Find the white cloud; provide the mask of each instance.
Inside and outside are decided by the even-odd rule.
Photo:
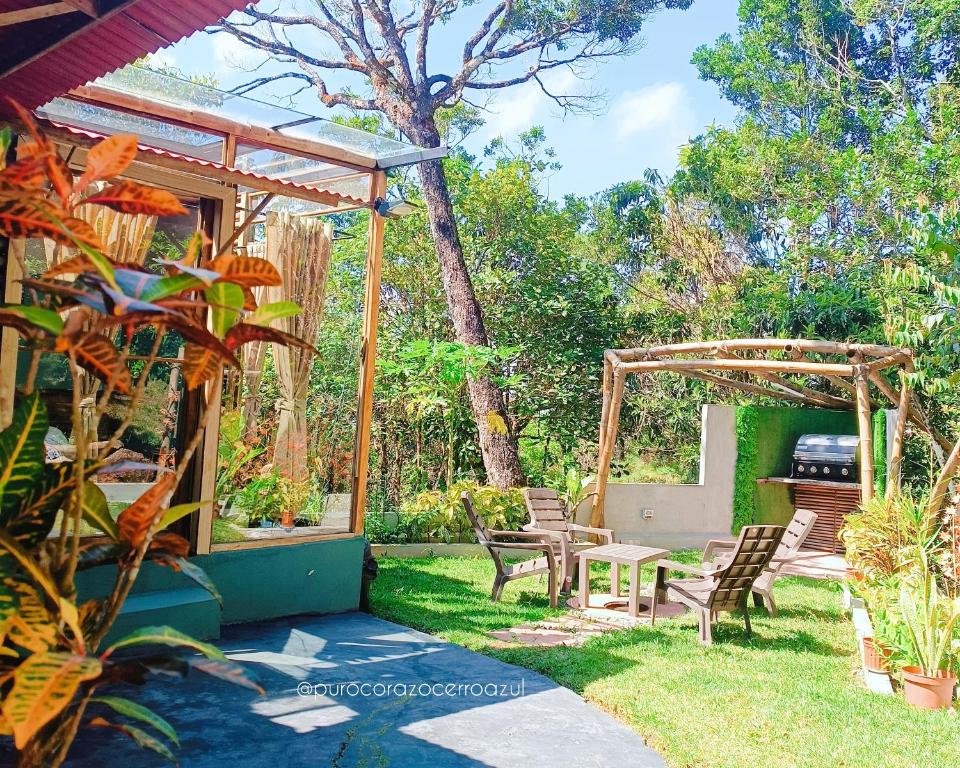
[[[542,125],[548,122],[552,114],[557,111],[555,102],[543,92],[537,83],[532,81],[523,85],[496,92],[487,106],[489,111],[484,115],[485,125],[482,134],[487,141],[499,136],[509,140],[535,125]],[[550,71],[544,77],[544,83],[551,93],[562,95],[573,95],[582,92],[583,83],[568,69]]]
[[[687,90],[681,82],[667,82],[653,84],[637,90],[622,92],[609,114],[615,138],[622,142],[643,134],[657,134],[668,140],[678,140],[678,144],[685,142],[695,130],[696,118]]]
[[[212,36],[212,46],[215,63],[218,71],[228,71],[238,68],[246,68],[259,60],[255,50],[232,35],[225,33],[219,33]],[[262,53],[259,58],[262,59]]]

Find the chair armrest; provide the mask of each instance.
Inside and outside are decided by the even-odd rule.
[[[736,541],[716,540],[711,539],[707,543],[704,549],[702,561],[705,562],[711,559],[713,552],[720,549],[729,550],[735,548]]]
[[[666,559],[662,559],[657,561],[656,565],[658,569],[662,569],[666,571],[678,571],[698,576],[705,577],[712,576],[715,571],[689,565]]]
[[[487,540],[484,544],[487,548],[495,549],[516,550],[530,552],[541,552],[547,554],[552,558],[553,556],[553,548],[550,544],[532,541],[530,542],[504,542]]]
[[[514,531],[492,530],[488,529],[487,534],[491,543],[499,545],[501,543],[520,543],[529,542],[535,544],[544,544],[552,547],[554,539],[548,532],[539,529],[535,529],[520,531]],[[508,539],[520,540],[515,542],[502,541]]]
[[[606,539],[607,543],[613,543],[613,529],[599,528],[587,526],[583,526],[576,524],[568,524],[568,530],[590,534],[594,534],[602,538]]]

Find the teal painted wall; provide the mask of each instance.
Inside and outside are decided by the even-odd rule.
[[[305,613],[334,613],[358,609],[364,541],[358,537],[243,550],[224,551],[195,557],[191,560],[205,570],[223,597],[222,613],[213,600],[198,606],[193,598],[197,585],[181,574],[149,563],[145,564],[131,596],[134,612],[123,617],[121,622],[124,632],[148,624],[167,624],[200,637],[212,638],[211,621],[226,624],[247,622]],[[116,574],[115,566],[101,566],[78,573],[76,580],[80,601],[109,593]],[[184,595],[184,604],[171,603],[171,589]],[[140,610],[145,620],[137,623]]]
[[[820,409],[780,407],[747,406],[738,408],[736,421],[738,454],[736,469],[734,499],[734,534],[738,533],[741,527],[748,524],[787,524],[795,512],[789,487],[783,484],[757,484],[757,478],[789,476],[793,449],[798,438],[804,433],[838,434],[857,434],[856,415],[851,411],[839,411]]]

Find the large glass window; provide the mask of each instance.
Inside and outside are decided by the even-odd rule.
[[[283,279],[283,287],[261,289],[255,297],[260,305],[291,301],[301,307],[298,315],[274,319],[272,326],[317,345],[317,352],[269,343],[250,343],[243,348],[243,372],[227,371],[218,448],[218,470],[212,537],[213,546],[293,536],[350,532],[359,353],[362,318],[363,267],[357,263],[355,249],[340,247],[331,225],[322,218],[293,212],[272,210],[250,230],[242,246],[248,255],[263,257],[275,265]],[[253,208],[255,201],[247,198],[241,207]]]
[[[184,431],[181,415],[184,392],[180,376],[181,338],[176,332],[166,332],[158,344],[154,328],[140,331],[132,341],[126,363],[135,382],[140,378],[155,347],[159,358],[148,370],[142,391],[123,394],[114,392],[105,401],[101,380],[83,371],[79,382],[80,410],[89,444],[89,454],[101,457],[105,465],[94,480],[104,493],[114,518],[156,481],[158,471],[148,466],[174,467]],[[162,270],[161,260],[183,258],[185,245],[198,226],[200,220],[197,203],[185,202],[191,216],[161,217],[120,214],[102,207],[81,209],[79,214],[97,231],[108,255],[117,261],[156,271]],[[59,354],[35,354],[21,346],[17,351],[16,384],[21,392],[30,376],[46,407],[49,423],[45,441],[47,462],[70,462],[78,457],[72,413],[73,385],[65,358]],[[72,250],[45,240],[23,240],[10,243],[10,255],[16,272],[23,269],[28,277],[36,278],[76,254]],[[31,304],[34,298],[28,288],[21,297],[24,304]],[[117,344],[117,331],[105,330],[104,335]],[[99,533],[88,525],[87,534]],[[133,397],[137,408],[130,410]]]

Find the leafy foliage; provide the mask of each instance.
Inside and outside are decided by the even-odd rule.
[[[133,421],[166,330],[175,330],[185,339],[184,378],[188,387],[221,387],[224,366],[238,366],[234,352],[252,338],[282,344],[304,342],[247,320],[261,322],[264,314],[295,311],[295,307],[275,307],[255,318],[256,306],[247,308],[246,289],[278,283],[277,271],[264,261],[225,253],[204,256],[209,246],[198,233],[190,242],[183,262],[165,262],[165,276],[109,259],[91,228],[74,215],[79,205],[103,205],[122,212],[166,216],[187,212],[174,195],[120,177],[136,154],[135,136],[113,136],[90,149],[86,169],[76,178],[26,112],[19,112],[32,140],[19,146],[18,160],[0,171],[0,233],[8,237],[41,237],[69,246],[74,254],[38,279],[24,280],[31,303],[0,308],[0,324],[17,330],[33,361],[9,425],[0,432],[0,697],[3,701],[0,730],[13,734],[22,766],[59,766],[81,722],[122,731],[141,745],[174,759],[165,741],[177,742],[169,723],[139,704],[110,695],[94,695],[118,681],[141,683],[153,668],[186,673],[191,667],[257,689],[257,685],[243,668],[229,661],[215,648],[167,627],[140,629],[102,652],[100,648],[146,560],[166,565],[190,577],[220,600],[216,588],[202,570],[186,559],[190,543],[165,527],[197,508],[197,504],[170,506],[170,501],[214,412],[207,410],[176,467],[160,472],[157,480],[114,521],[103,493],[90,479],[104,467],[104,455],[95,447],[79,403],[73,403],[72,418],[77,460],[56,464],[45,463],[46,409],[34,386],[39,355],[59,355],[66,365],[74,391],[79,391],[82,375],[91,374],[103,382],[95,407],[99,419],[114,393],[127,395],[127,412],[112,440],[118,440]],[[104,561],[107,557],[118,560],[117,581],[108,597],[76,605],[75,571]],[[116,649],[143,644],[191,648],[205,655],[212,666],[204,667],[175,659],[147,663],[112,657]],[[156,730],[157,737],[130,723],[84,717],[92,701]],[[137,334],[149,330],[157,343],[135,369],[127,363]],[[109,541],[92,543],[81,538],[81,522],[94,525]],[[88,194],[90,183],[109,181]],[[59,514],[60,531],[51,536]]]

